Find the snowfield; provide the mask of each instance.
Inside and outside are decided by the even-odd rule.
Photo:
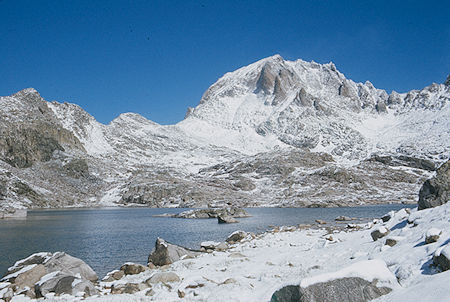
[[[377,278],[381,285],[394,289],[390,293],[373,301],[449,301],[449,294],[450,271],[442,272],[433,265],[433,256],[437,250],[443,250],[450,240],[450,202],[439,207],[418,211],[414,209],[410,215],[405,209],[390,214],[391,218],[385,224],[379,219],[347,230],[313,229],[303,226],[278,228],[259,235],[248,237],[225,252],[206,253],[196,258],[179,260],[171,265],[151,270],[147,270],[137,275],[127,275],[118,281],[100,283],[101,295],[86,298],[86,301],[269,301],[274,292],[286,285],[305,286],[338,278],[356,276],[370,281]],[[123,294],[115,295],[109,294],[111,286],[126,283],[142,283],[158,272],[173,272],[180,277],[180,281],[153,284],[152,288],[143,290],[133,295]],[[432,227],[442,231],[437,242],[425,245],[425,236]],[[391,230],[386,237],[373,241],[370,233],[381,226]],[[82,297],[46,295],[45,301],[80,301]],[[388,237],[398,242],[392,247],[384,244]],[[30,301],[26,296],[16,296],[12,301]],[[151,290],[152,296],[146,296]],[[184,297],[180,298],[180,291]]]

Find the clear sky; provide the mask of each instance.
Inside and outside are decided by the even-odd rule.
[[[182,120],[188,106],[196,106],[205,90],[225,73],[277,53],[290,60],[299,58],[320,63],[334,62],[339,70],[349,78],[359,82],[369,80],[378,88],[402,92],[422,88],[433,82],[442,83],[450,71],[450,1],[322,1],[318,0],[302,1],[187,1],[163,1],[29,0],[0,0],[0,95],[9,95],[26,87],[35,87],[46,100],[66,101],[78,104],[103,123],[107,123],[123,112],[135,112],[162,124],[174,123]]]

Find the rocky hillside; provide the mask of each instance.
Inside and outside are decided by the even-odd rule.
[[[107,125],[103,125],[77,105],[45,101],[36,90],[30,88],[0,99],[0,206],[28,207],[95,206],[99,205],[136,204],[158,207],[176,206],[194,207],[230,205],[243,206],[341,206],[393,202],[415,202],[419,185],[449,157],[450,143],[449,81],[401,94],[377,89],[369,82],[357,83],[345,78],[332,63],[322,65],[314,62],[288,61],[276,55],[224,75],[206,91],[196,108],[189,108],[185,119],[175,125],[162,126],[134,113],[122,114]]]

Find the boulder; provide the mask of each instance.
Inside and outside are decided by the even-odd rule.
[[[120,280],[121,278],[125,276],[125,274],[123,270],[115,270],[108,273],[107,274],[102,280],[104,282],[112,282],[116,280]]]
[[[153,274],[146,282],[147,284],[166,283],[175,282],[179,282],[180,280],[179,276],[176,274],[172,272],[160,272]]]
[[[151,286],[144,282],[145,283],[132,283],[118,284],[114,284],[111,288],[111,294],[134,294],[140,291],[150,288],[150,287]]]
[[[230,243],[234,243],[239,242],[248,236],[248,233],[244,231],[239,230],[234,232],[226,239],[226,242]]]
[[[98,293],[93,283],[98,279],[96,273],[83,261],[62,252],[54,253],[38,253],[16,262],[14,266],[8,269],[8,274],[1,280],[10,282],[15,295],[23,294],[31,298],[37,298],[45,296],[48,293],[78,295],[87,296]]]
[[[391,246],[391,247],[396,245],[397,244],[397,240],[396,240],[392,238],[387,238],[385,242],[386,245]]]
[[[297,285],[288,285],[276,291],[272,296],[270,301],[273,302],[296,302],[301,301],[300,299],[300,295],[299,286]]]
[[[389,234],[389,229],[383,226],[378,227],[378,228],[371,232],[371,236],[373,240],[374,241],[375,241]]]
[[[126,275],[134,275],[143,272],[149,268],[145,266],[140,264],[130,263],[125,263],[120,267],[120,271],[121,271]]]
[[[440,248],[434,253],[433,260],[434,264],[439,267],[442,271],[445,271],[450,269],[450,243],[449,243]]]
[[[449,160],[441,166],[437,171],[435,176],[433,178],[426,180],[419,192],[418,210],[439,206],[447,202],[450,198],[450,165]]]
[[[206,241],[207,242],[203,242],[199,245],[201,246],[201,251],[224,251],[228,249],[229,248],[227,243],[226,242],[222,242]]]
[[[425,237],[425,244],[428,244],[432,243],[437,242],[439,238],[442,233],[442,231],[438,229],[434,228],[432,228],[428,230]]]
[[[161,238],[157,238],[155,243],[155,247],[151,253],[148,258],[148,262],[153,264],[159,266],[167,265],[184,258],[192,258],[197,256],[201,254],[201,251],[197,251],[189,249],[173,244],[167,242]]]
[[[218,223],[221,224],[234,223],[238,223],[239,221],[233,218],[234,217],[219,215],[218,218]]]
[[[321,225],[328,223],[327,222],[323,220],[317,219],[316,218],[315,222]]]
[[[80,278],[76,276],[63,272],[56,271],[46,275],[42,277],[40,281],[36,283],[34,288],[36,297],[37,298],[45,297],[44,296],[49,293],[54,293],[57,295],[67,294],[72,295],[80,295],[81,292],[85,296],[89,296],[94,295],[99,293],[95,288],[94,284],[88,280]]]
[[[47,272],[45,266],[41,264],[33,265],[31,269],[24,272],[20,274],[15,278],[14,283],[16,286],[18,291],[25,289],[26,287],[30,288],[34,288],[35,283],[39,281],[43,276],[47,274]]]
[[[335,221],[350,221],[355,219],[345,216],[339,216],[335,218]]]
[[[396,277],[390,271],[384,261],[377,259],[358,262],[337,272],[324,274],[308,278],[302,280],[299,287],[300,297],[298,301],[307,302],[322,302],[335,301],[358,302],[368,301],[389,293],[393,288],[398,287]]]
[[[91,267],[86,264],[85,262],[80,259],[71,256],[63,252],[55,252],[52,256],[46,263],[45,261],[45,266],[48,272],[61,271],[73,276],[80,274],[81,278],[94,282],[98,280],[97,274],[93,271]]]

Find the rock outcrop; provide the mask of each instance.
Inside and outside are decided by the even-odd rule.
[[[197,251],[189,249],[173,244],[167,242],[161,238],[157,238],[155,243],[155,247],[152,251],[148,258],[148,263],[151,263],[157,266],[161,266],[171,264],[176,261],[183,259],[195,257],[201,254],[201,251]]]
[[[419,210],[438,206],[443,204],[449,201],[450,197],[450,160],[448,160],[436,171],[436,176],[430,179],[426,180],[419,192],[419,200],[418,204]]]
[[[221,224],[238,223],[239,221],[235,219],[234,218],[229,216],[220,215],[216,218],[218,219],[218,223]]]
[[[445,244],[447,245],[441,247],[434,253],[433,260],[434,264],[442,270],[442,271],[446,271],[450,269],[450,243]]]
[[[218,218],[219,216],[223,217],[240,218],[251,217],[244,209],[233,207],[227,208],[212,208],[193,210],[185,211],[174,215],[171,217],[178,218],[202,219],[213,218]]]
[[[10,288],[16,293],[24,292],[28,297],[35,298],[43,297],[50,292],[59,295],[64,294],[88,296],[93,295],[98,293],[94,283],[96,282],[98,278],[96,273],[83,261],[79,259],[62,252],[50,253],[44,253],[31,254],[28,258],[16,262],[14,266],[9,268],[7,273],[0,281],[11,283]]]
[[[360,262],[352,265],[337,272],[325,274],[303,279],[298,286],[289,285],[275,292],[272,297],[271,302],[326,302],[333,301],[362,302],[372,300],[389,293],[398,286],[396,278],[390,271],[382,260],[369,260]]]

